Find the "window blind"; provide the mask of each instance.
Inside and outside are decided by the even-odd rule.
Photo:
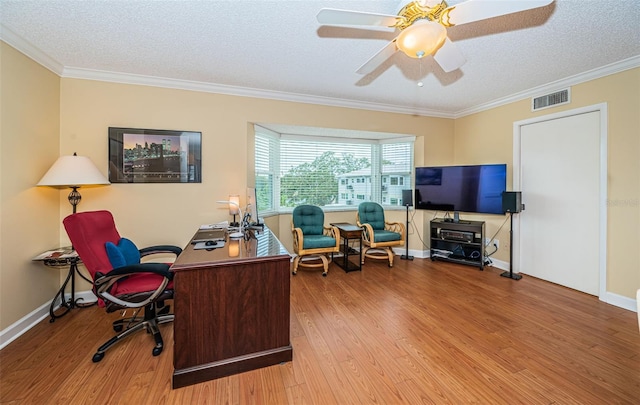
[[[385,205],[402,205],[402,190],[411,188],[413,163],[413,138],[384,139],[383,143],[379,140],[296,136],[278,136],[269,131],[260,131],[256,125],[256,165],[256,188],[258,195],[258,202],[261,212],[271,209],[287,211],[301,204],[311,204],[331,209],[352,206],[356,207],[361,201],[375,201]],[[271,193],[271,199],[260,196]],[[268,201],[272,204],[267,207]]]

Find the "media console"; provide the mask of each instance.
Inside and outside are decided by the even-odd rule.
[[[455,222],[442,219],[435,219],[430,222],[430,256],[432,260],[440,260],[479,267],[480,271],[484,269],[484,258],[485,254],[484,235],[485,221],[463,221]]]

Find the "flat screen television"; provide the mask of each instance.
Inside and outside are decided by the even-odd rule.
[[[415,178],[415,209],[490,214],[503,214],[502,205],[502,194],[506,189],[506,164],[485,164],[483,165],[443,166],[425,167],[417,167]]]

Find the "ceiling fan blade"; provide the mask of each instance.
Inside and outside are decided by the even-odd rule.
[[[445,11],[444,16],[442,20],[445,25],[459,25],[526,10],[542,7],[551,3],[555,0],[469,0],[448,8],[449,12]]]
[[[457,69],[461,67],[466,61],[466,59],[455,44],[447,38],[446,39],[442,46],[436,52],[433,56],[437,63],[441,66],[444,71],[448,73]]]
[[[396,43],[395,45],[396,40],[394,39],[366,62],[356,70],[357,73],[365,75],[370,73],[383,62],[393,55],[397,50]]]
[[[321,24],[336,25],[365,25],[376,26],[393,27],[400,18],[396,15],[389,15],[363,12],[337,9],[322,8],[317,15],[317,19]]]

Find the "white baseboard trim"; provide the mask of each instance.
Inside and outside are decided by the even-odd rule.
[[[606,292],[604,296],[600,298],[600,300],[609,304],[628,310],[633,312],[637,312],[637,305],[636,300],[610,292]]]
[[[507,262],[500,260],[495,259],[491,259],[492,263],[493,264],[489,265],[495,268],[500,269],[505,271],[509,271],[510,264]],[[516,272],[515,272],[513,273],[518,273]]]
[[[410,256],[414,256],[414,258],[428,258],[429,256],[429,251],[409,249],[409,254]],[[405,255],[407,251],[406,248],[392,248],[393,252],[397,255],[400,256]]]
[[[0,351],[2,349],[25,333],[44,319],[49,317],[49,309],[51,302],[48,301],[0,332]],[[82,303],[87,303],[96,301],[96,297],[90,289],[86,291],[78,292],[74,293],[76,299],[82,298]],[[59,301],[53,309],[56,310],[61,307]],[[70,294],[65,294],[65,299],[70,299]]]

